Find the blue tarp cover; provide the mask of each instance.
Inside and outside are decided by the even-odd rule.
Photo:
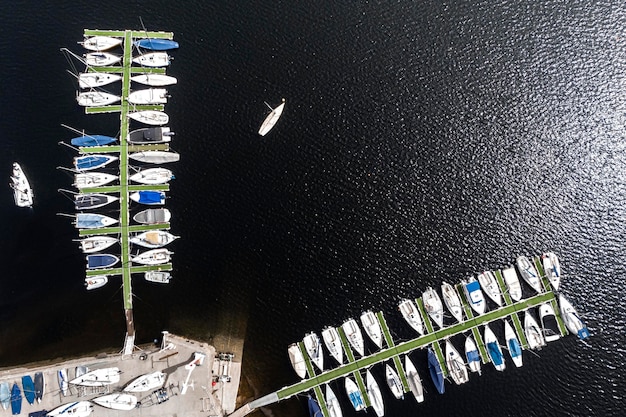
[[[441,367],[434,352],[430,348],[428,351],[428,357],[429,371],[434,384],[441,395],[445,392],[445,388],[443,378],[443,372]]]
[[[476,350],[468,352],[466,354],[468,362],[480,361],[480,356],[478,351]]]
[[[101,135],[90,135],[88,136],[84,136],[78,137],[71,139],[71,144],[75,146],[84,147],[88,147],[106,145],[116,141],[116,139],[112,137]]]
[[[161,203],[165,196],[163,192],[155,191],[139,191],[139,203],[146,204],[161,204]]]
[[[508,345],[510,353],[512,357],[517,357],[522,355],[521,348],[518,341],[515,339],[509,339],[508,341]]]
[[[496,365],[500,365],[504,362],[503,361],[502,355],[498,345],[497,342],[489,342],[491,343],[487,343],[487,347],[493,362]]]

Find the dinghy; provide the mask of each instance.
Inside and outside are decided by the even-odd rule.
[[[30,375],[26,375],[22,377],[22,385],[24,396],[29,404],[34,404],[35,400],[35,387],[34,382],[31,376]]]
[[[473,372],[481,373],[481,360],[480,355],[473,337],[470,335],[466,337],[465,346],[465,354],[469,369]]]
[[[164,67],[170,65],[170,59],[169,55],[165,52],[156,52],[152,53],[143,54],[132,59],[133,63],[148,67]]]
[[[379,349],[382,348],[383,340],[382,336],[382,332],[379,321],[375,314],[371,311],[365,311],[360,317],[361,322],[366,333],[369,337]]]
[[[128,113],[128,117],[133,120],[149,125],[163,125],[169,123],[169,116],[165,113],[160,111],[150,110],[146,110],[142,111],[137,111]]]
[[[443,371],[433,350],[430,346],[428,349],[428,360],[429,372],[432,380],[439,394],[444,394],[445,390],[443,374]]]
[[[408,383],[411,391],[415,398],[418,403],[424,402],[424,394],[422,382],[420,377],[414,364],[410,359],[408,355],[405,355],[405,372]]]
[[[409,325],[422,336],[425,332],[425,329],[423,321],[421,316],[415,304],[412,300],[404,299],[399,303],[399,309],[402,315]]]
[[[502,306],[502,298],[499,285],[497,281],[494,273],[490,271],[486,271],[478,275],[478,280],[485,294],[495,303],[500,307]]]
[[[119,262],[119,257],[109,254],[94,254],[86,256],[87,262],[87,269],[102,269],[109,268],[113,266]]]
[[[14,383],[11,390],[10,403],[11,401],[11,410],[13,415],[20,415],[22,408],[22,394],[20,389],[16,382]]]
[[[441,285],[443,300],[446,306],[451,313],[454,318],[459,322],[463,322],[463,309],[459,295],[455,287],[445,282]]]
[[[159,371],[147,374],[146,374],[139,377],[130,382],[122,391],[129,392],[145,392],[160,388],[162,387],[165,381],[166,375],[165,373]]]
[[[119,198],[111,195],[90,193],[91,194],[77,194],[74,196],[75,200],[75,210],[86,210],[99,208],[107,205],[111,203],[119,200]]]
[[[138,223],[145,224],[151,224],[168,223],[171,218],[171,213],[168,209],[162,208],[157,209],[150,209],[144,210],[138,213],[133,216],[133,220]]]
[[[530,312],[526,309],[524,319],[524,330],[526,338],[528,344],[530,349],[540,349],[546,344],[543,335],[543,333],[537,322]]]
[[[114,384],[119,382],[120,378],[120,370],[116,367],[111,367],[109,368],[104,368],[91,371],[74,379],[70,381],[70,384],[76,385],[97,387],[100,386],[104,386]]]
[[[154,249],[140,254],[131,258],[132,262],[147,265],[156,265],[163,264],[169,262],[173,253],[166,249],[162,248],[158,249]]]
[[[84,171],[96,169],[103,167],[110,163],[118,160],[118,157],[110,155],[88,155],[76,157],[74,159],[74,166],[77,171]]]
[[[1,403],[3,409],[6,410],[10,407],[11,401],[10,403],[11,396],[10,392],[9,383],[7,382],[3,382],[1,383],[0,384],[0,405]]]
[[[469,377],[467,369],[463,360],[459,353],[449,340],[446,340],[445,344],[446,368],[447,366],[448,373],[457,386],[463,384],[469,381]]]
[[[285,99],[283,98],[281,104],[275,108],[271,108],[266,102],[266,105],[270,108],[271,112],[267,116],[261,126],[258,133],[259,135],[264,136],[272,129],[278,120],[281,116],[284,109]]]
[[[551,285],[555,291],[558,291],[560,283],[561,277],[561,272],[560,263],[558,258],[555,254],[551,252],[547,252],[542,255],[542,261],[544,270],[548,278]]]
[[[142,75],[131,76],[131,81],[146,85],[153,86],[166,86],[173,85],[177,84],[177,78],[163,74],[142,74]]]
[[[108,276],[104,275],[98,275],[96,276],[89,276],[85,278],[85,286],[87,290],[91,290],[103,287],[105,285],[108,283]]]
[[[84,55],[85,64],[88,66],[95,67],[109,66],[117,63],[121,61],[122,57],[117,55],[112,54],[107,52],[92,52]]]
[[[443,328],[443,305],[439,296],[433,288],[429,287],[423,294],[423,302],[425,310],[439,328]]]
[[[396,399],[404,399],[402,383],[397,372],[388,364],[386,364],[385,369],[386,381],[392,393]]]
[[[73,185],[78,189],[87,188],[97,187],[106,185],[118,179],[118,177],[114,175],[105,173],[97,172],[90,172],[86,173],[79,173],[74,176],[74,181]]]
[[[571,303],[561,294],[559,296],[559,305],[562,318],[564,322],[570,333],[577,336],[582,340],[589,338],[590,334],[585,324],[580,317],[578,313]]]
[[[107,248],[120,241],[118,239],[113,237],[107,236],[91,236],[83,239],[79,241],[80,246],[83,253],[93,253],[98,252]]]
[[[36,371],[34,380],[35,392],[35,398],[39,404],[42,400],[44,396],[45,390],[45,385],[44,376],[42,372],[37,372]]]
[[[163,284],[169,283],[169,282],[172,277],[170,273],[169,272],[159,271],[147,271],[144,275],[145,280],[148,281],[158,283],[165,283]]]
[[[70,142],[73,146],[82,147],[86,147],[103,146],[108,145],[116,141],[116,138],[108,136],[102,135],[84,135],[82,136],[70,139]]]
[[[129,154],[129,158],[141,162],[157,164],[176,162],[180,160],[180,156],[178,153],[165,151],[143,151]]]
[[[128,95],[127,99],[130,104],[138,105],[159,104],[166,104],[168,96],[166,89],[160,88],[148,88],[150,89],[145,89],[133,91]]]
[[[122,39],[106,36],[94,36],[87,38],[82,42],[80,42],[83,46],[86,49],[94,51],[104,51],[113,48],[122,44]]]
[[[504,324],[506,346],[509,352],[509,354],[514,363],[515,367],[520,367],[523,365],[522,352],[521,346],[517,337],[514,330],[506,318]]]
[[[20,165],[16,162],[14,162],[12,172],[10,185],[14,192],[14,200],[17,207],[33,207],[33,192],[29,182],[24,173]]]
[[[166,197],[165,192],[159,191],[152,191],[146,190],[144,191],[138,191],[131,194],[129,196],[130,199],[138,203],[146,205],[161,205],[165,204]]]
[[[171,132],[169,127],[151,127],[149,128],[143,128],[132,131],[129,134],[127,140],[128,143],[137,144],[146,144],[163,143],[170,142],[174,132]]]
[[[363,397],[358,387],[354,381],[349,377],[345,377],[345,387],[347,395],[355,411],[360,411],[366,408],[364,402]]]
[[[129,177],[130,180],[141,184],[151,185],[164,184],[168,182],[174,178],[172,171],[164,168],[155,168],[143,169],[137,172]]]
[[[86,213],[78,213],[76,216],[76,220],[75,224],[76,228],[81,229],[94,229],[107,227],[112,225],[118,223],[118,220],[102,215],[98,214]]]
[[[328,411],[329,417],[343,417],[342,411],[338,400],[335,394],[330,387],[329,384],[326,384],[326,392],[325,396],[326,406]]]
[[[93,410],[93,405],[88,401],[76,401],[78,402],[67,403],[60,406],[47,413],[45,417],[88,417]]]
[[[486,303],[482,292],[479,284],[474,277],[470,277],[466,280],[461,281],[467,299],[470,305],[475,312],[480,315],[485,313],[486,309]]]
[[[300,379],[305,379],[307,372],[306,364],[301,350],[297,343],[292,343],[288,348],[288,353],[290,361],[294,370]]]
[[[550,342],[558,340],[561,336],[556,317],[553,307],[550,303],[544,303],[539,306],[539,316],[540,320],[545,341]]]
[[[378,384],[371,373],[369,369],[366,372],[366,382],[367,394],[370,400],[370,402],[375,412],[378,417],[384,417],[384,404],[382,398],[381,392]]]
[[[316,365],[320,371],[323,371],[324,359],[319,337],[313,332],[312,332],[305,335],[303,342],[308,355],[312,363]]]
[[[147,38],[134,41],[134,46],[142,48],[157,51],[164,51],[178,48],[179,44],[175,41],[167,39],[151,38]]]
[[[511,267],[502,270],[502,275],[507,288],[508,293],[510,297],[513,301],[520,301],[522,296],[522,291],[521,287],[515,268]]]
[[[108,93],[96,91],[90,91],[84,92],[78,94],[76,98],[77,102],[80,106],[87,107],[104,106],[112,104],[117,102],[121,100],[121,97]]]
[[[364,343],[361,331],[354,319],[348,319],[342,324],[342,328],[345,335],[349,343],[355,352],[359,354],[360,356],[364,356]]]
[[[538,293],[542,293],[542,288],[540,280],[539,275],[535,267],[531,262],[526,256],[519,256],[516,261],[519,270],[522,277],[526,283]]]
[[[79,87],[82,89],[90,89],[107,85],[121,80],[123,78],[117,74],[97,72],[88,72],[86,73],[79,73],[78,76]]]
[[[147,248],[159,248],[167,245],[179,237],[172,234],[166,231],[162,230],[151,230],[132,236],[129,240],[130,242]]]
[[[59,369],[57,372],[57,377],[60,391],[63,396],[67,396],[69,387],[67,371],[66,369]]]
[[[93,399],[92,401],[97,404],[103,407],[112,409],[116,410],[127,411],[134,409],[137,405],[137,397],[131,394],[121,393],[114,393],[112,394],[106,395],[99,397]]]
[[[504,358],[498,341],[495,335],[488,325],[485,325],[484,332],[484,339],[488,354],[494,366],[497,371],[504,371],[506,366],[505,365]]]
[[[336,328],[329,326],[322,330],[322,338],[327,348],[331,355],[340,365],[343,364],[343,349],[340,337],[338,332]]]

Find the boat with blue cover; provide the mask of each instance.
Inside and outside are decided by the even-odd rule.
[[[10,392],[9,383],[7,382],[4,382],[0,383],[0,405],[1,403],[3,409],[5,410],[9,409],[11,396]]]
[[[504,358],[498,341],[495,335],[488,325],[485,325],[484,332],[484,339],[488,354],[496,370],[500,371],[504,371],[506,366],[505,365]]]
[[[42,400],[44,395],[44,387],[45,385],[44,380],[44,376],[42,372],[36,372],[34,377],[35,397],[36,400],[39,404]]]
[[[87,269],[98,269],[107,268],[111,267],[119,262],[119,258],[117,256],[109,254],[95,254],[86,256],[87,262]]]
[[[85,155],[85,156],[74,157],[74,165],[77,171],[84,171],[97,169],[103,167],[112,162],[118,160],[118,157],[110,155]]]
[[[143,191],[138,191],[129,195],[130,199],[141,204],[148,205],[161,205],[165,204],[165,199],[166,197],[165,192],[159,191],[155,191],[145,190]]]
[[[504,320],[505,330],[505,339],[507,348],[512,359],[516,367],[521,367],[523,364],[522,355],[522,351],[521,346],[513,328],[508,321],[509,320]]]
[[[92,229],[101,228],[105,227],[110,226],[118,222],[118,220],[112,218],[104,215],[92,213],[77,213],[75,226],[80,229]]]
[[[462,280],[463,288],[467,299],[470,305],[474,311],[480,315],[485,313],[486,309],[486,303],[479,282],[472,276],[466,280]]]
[[[72,145],[80,147],[87,147],[102,146],[110,144],[116,141],[116,138],[108,136],[102,135],[83,135],[83,136],[72,138],[70,141]]]
[[[22,385],[24,396],[29,404],[33,404],[35,401],[35,387],[34,382],[31,376],[30,375],[26,375],[22,377]]]
[[[309,395],[308,398],[308,405],[309,413],[310,417],[319,417],[323,416],[323,415],[320,408],[318,403],[317,402],[313,397]]]
[[[164,51],[178,48],[179,46],[178,42],[171,40],[167,39],[145,38],[134,41],[134,46],[155,51]]]
[[[429,347],[428,352],[428,365],[431,378],[437,390],[440,394],[444,394],[445,390],[443,374],[443,371],[435,354],[432,348]]]
[[[576,310],[568,300],[561,294],[559,296],[559,304],[561,315],[566,326],[571,333],[578,336],[582,341],[590,336],[590,334],[585,324],[578,314]]]
[[[18,415],[21,413],[22,403],[22,394],[20,389],[16,382],[14,383],[11,390],[11,398],[10,396],[12,414],[14,415]]]
[[[470,335],[466,337],[465,346],[465,354],[467,362],[469,369],[473,372],[478,372],[480,375],[481,369],[481,360],[480,355],[473,337]]]
[[[345,377],[345,387],[347,395],[356,412],[365,409],[364,399],[356,384],[350,377]]]

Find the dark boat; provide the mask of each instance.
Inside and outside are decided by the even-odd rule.
[[[116,139],[112,137],[101,135],[85,135],[71,139],[71,144],[75,146],[82,147],[86,147],[101,146],[110,144],[116,141]]]
[[[437,390],[440,394],[444,394],[445,390],[443,375],[443,371],[439,363],[435,354],[430,347],[428,350],[428,364],[431,377],[434,384]]]
[[[86,256],[88,265],[86,266],[90,269],[98,269],[111,267],[119,262],[119,258],[117,256],[109,254],[95,254],[91,255]]]
[[[170,142],[174,132],[171,132],[169,127],[152,127],[148,128],[143,128],[132,131],[129,133],[127,141],[133,144],[144,144],[159,143]]]
[[[310,417],[319,417],[323,416],[323,415],[319,406],[319,405],[315,399],[314,400],[312,396],[308,396],[308,405]]]
[[[29,404],[33,404],[35,400],[35,388],[33,380],[31,376],[27,375],[22,377],[22,384],[24,395],[24,396]]]
[[[103,194],[75,194],[75,206],[76,210],[93,209],[97,208],[102,207],[110,203],[118,200],[120,198],[109,195]]]
[[[44,392],[44,377],[42,372],[39,372],[35,373],[34,383],[35,389],[35,398],[39,403],[42,400]]]
[[[168,50],[175,49],[179,47],[179,45],[176,41],[165,39],[145,38],[147,39],[140,39],[135,41],[134,44],[136,47],[140,47],[146,49],[157,51],[163,51]]]
[[[14,415],[18,415],[21,413],[22,403],[22,394],[17,384],[18,383],[14,383],[11,392],[11,406],[12,414]]]

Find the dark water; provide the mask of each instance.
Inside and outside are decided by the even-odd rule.
[[[175,281],[164,289],[136,280],[134,287],[137,330],[141,342],[150,341],[163,329],[208,339],[214,335],[216,319],[227,310],[249,314],[243,369],[259,375],[259,396],[295,382],[285,348],[305,334],[359,315],[366,307],[384,311],[397,341],[412,337],[396,309],[399,298],[419,295],[428,286],[457,280],[481,270],[507,266],[520,254],[534,255],[550,249],[559,254],[566,277],[562,289],[587,320],[593,336],[587,345],[570,337],[546,347],[538,357],[525,353],[523,367],[498,373],[489,367],[463,387],[448,385],[446,394],[440,397],[428,380],[424,351],[411,354],[429,390],[424,404],[396,401],[385,391],[387,415],[543,416],[547,415],[620,416],[626,404],[622,379],[625,373],[623,280],[626,207],[625,111],[626,107],[626,13],[619,2],[341,2],[289,1],[269,2],[235,1],[169,3],[109,2],[86,6],[60,0],[52,6],[20,4],[8,7],[0,30],[2,95],[0,125],[0,165],[9,177],[11,161],[21,162],[35,187],[36,205],[32,212],[15,209],[9,187],[1,194],[0,365],[121,346],[125,330],[119,284],[114,281],[100,291],[87,293],[83,290],[84,258],[75,245],[76,231],[58,212],[72,213],[72,204],[56,191],[71,186],[71,177],[54,167],[70,165],[73,152],[56,144],[73,136],[59,124],[113,136],[119,127],[115,115],[86,116],[74,103],[74,83],[59,48],[68,47],[78,53],[83,28],[140,29],[139,15],[149,29],[173,31],[181,46],[168,73],[180,79],[166,108],[176,135],[173,146],[182,156],[167,204],[173,212],[172,231],[184,237],[174,244]],[[267,138],[255,134],[267,111],[263,100],[276,104],[287,98],[285,114]],[[278,416],[305,415],[305,401],[290,400],[270,408]],[[352,414],[340,383],[333,384],[347,416]],[[383,384],[380,365],[372,370]]]

